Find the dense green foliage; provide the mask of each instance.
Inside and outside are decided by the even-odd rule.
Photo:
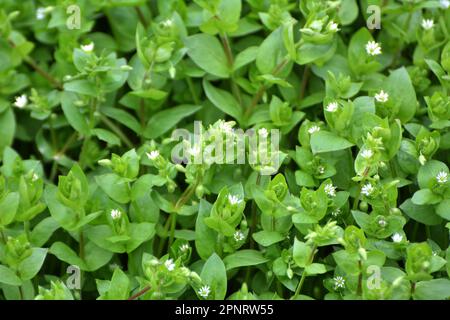
[[[303,0],[1,0],[0,5],[0,299],[266,299],[450,299],[450,170],[450,2],[445,0]],[[197,161],[206,152],[218,156],[217,140],[244,151],[245,161]],[[261,144],[272,147],[268,161],[247,142],[240,146],[236,129],[254,129]],[[178,128],[188,137],[182,142],[171,133]],[[193,142],[193,134],[198,128],[198,120],[204,136]],[[173,152],[180,146],[189,152],[177,158]]]

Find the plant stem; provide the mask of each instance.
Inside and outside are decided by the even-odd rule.
[[[146,119],[147,117],[146,112],[144,99],[141,98],[139,101],[139,115],[141,127],[141,133],[140,137],[141,139],[141,143],[145,142],[144,141],[144,136],[142,133],[144,132],[146,125]]]
[[[253,112],[260,99],[261,99],[265,92],[267,88],[266,88],[265,84],[261,84],[250,105],[245,111],[245,117],[248,118]],[[274,68],[271,74],[274,76],[276,76],[290,60],[289,61],[289,57],[286,57]]]
[[[140,291],[128,298],[128,300],[134,300],[138,298],[143,295],[151,289],[150,286],[146,286],[145,288]]]
[[[148,24],[144,15],[141,9],[137,6],[134,7],[140,21],[145,28],[149,27],[148,26]]]
[[[357,296],[358,295],[362,295],[362,265],[361,260],[358,260],[358,266],[360,271],[358,277]]]
[[[85,253],[84,250],[84,236],[82,230],[80,230],[79,233],[79,255],[82,260],[84,260]]]
[[[7,240],[5,235],[3,231],[4,230],[0,230],[0,232],[1,238],[4,243],[5,245],[7,241]]]
[[[299,96],[299,101],[303,100],[306,90],[309,79],[310,74],[310,70],[308,65],[306,65],[304,69],[303,74],[301,86]]]
[[[307,274],[306,269],[304,269],[299,283],[296,290],[294,295],[291,300],[295,300],[301,291],[303,285]],[[317,247],[318,246],[314,244],[310,256],[308,260],[308,265],[312,263]]]
[[[61,82],[60,82],[40,67],[35,61],[35,60],[30,57],[27,57],[23,59],[27,64],[31,66],[34,70],[46,79],[56,88],[60,90],[63,90],[63,86]]]
[[[169,249],[173,242],[174,238],[175,229],[176,227],[177,213],[172,213],[171,225],[170,230],[170,235],[168,243],[168,249]]]
[[[353,204],[353,210],[357,210],[361,193],[361,187],[359,187],[357,191],[357,193],[355,197],[355,200]],[[370,167],[367,167],[364,172],[363,175],[363,180],[362,178],[361,183],[363,183],[370,169]]]
[[[30,240],[30,225],[29,221],[24,221],[24,231],[28,240]]]
[[[117,134],[121,140],[125,143],[128,148],[133,148],[133,144],[123,132],[123,131],[104,115],[101,115],[101,121],[110,128],[113,132]]]
[[[234,59],[230,44],[227,36],[226,33],[222,33],[220,36],[225,53],[228,63],[230,70],[233,70],[234,63]],[[236,84],[234,78],[234,73],[235,72],[231,71],[231,87],[233,94],[237,100],[240,106],[241,104],[242,106],[242,99],[239,87]]]
[[[187,76],[186,81],[188,85],[189,90],[191,94],[195,104],[198,105],[200,104],[200,102],[196,92],[195,89],[194,85],[191,78]]]
[[[160,257],[162,253],[164,247],[165,241],[166,236],[165,238],[160,238],[159,244],[158,247],[158,257]],[[164,234],[167,234],[169,232],[169,228],[172,217],[172,215],[170,215],[166,221],[165,225],[164,226],[164,230],[165,230]]]
[[[20,300],[24,300],[24,296],[22,286],[19,286],[18,290],[19,288]]]

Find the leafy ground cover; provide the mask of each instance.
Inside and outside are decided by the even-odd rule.
[[[0,13],[0,299],[450,299],[450,172],[450,2],[446,0],[338,0],[334,1],[244,0],[98,0],[1,0]]]

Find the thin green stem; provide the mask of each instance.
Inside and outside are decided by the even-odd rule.
[[[145,287],[141,290],[135,294],[128,298],[128,300],[134,300],[138,298],[143,295],[151,289],[151,287],[149,286],[147,286]]]
[[[84,235],[82,230],[80,230],[79,233],[79,255],[82,260],[84,260],[85,254],[85,252]]]
[[[100,120],[106,125],[116,134],[119,136],[119,137],[125,144],[129,149],[133,148],[133,144],[123,132],[121,129],[105,116],[103,115],[101,115]]]
[[[361,187],[359,187],[357,191],[353,205],[353,210],[357,210],[361,194]],[[363,179],[361,181],[361,185],[364,182],[367,175],[369,173],[370,167],[367,167],[363,173]]]
[[[358,260],[358,265],[359,271],[358,280],[357,291],[357,295],[362,295],[362,265],[361,260]]]
[[[175,233],[176,223],[177,217],[177,213],[172,213],[172,217],[170,231],[170,235],[168,243],[168,247],[169,249],[172,244],[174,239]]]
[[[263,96],[267,88],[265,84],[261,84],[252,101],[251,102],[250,106],[245,110],[245,116],[247,119],[250,115],[251,116],[259,101]],[[287,56],[274,68],[271,74],[275,76],[288,64],[290,60],[289,56]]]
[[[30,240],[30,222],[28,221],[24,221],[24,231],[28,240]]]
[[[297,287],[294,295],[291,300],[295,300],[300,293],[307,275],[307,273],[305,269],[304,269],[299,283]],[[314,259],[315,254],[317,249],[317,245],[314,244],[310,255],[308,261],[308,265],[312,263]]]
[[[145,28],[149,27],[148,26],[148,24],[144,15],[141,9],[137,6],[134,7],[140,21]]]
[[[198,96],[191,78],[187,76],[186,81],[188,85],[189,90],[196,105],[200,105],[200,101]]]
[[[165,243],[165,239],[166,237],[162,238],[161,237],[159,243],[158,248],[158,257],[160,257],[163,251]],[[167,235],[169,231],[169,227],[171,224],[172,215],[170,215],[166,221],[164,227],[164,234]]]
[[[233,69],[234,63],[234,59],[229,40],[226,34],[227,33],[222,33],[220,36],[225,53],[230,70],[234,70]],[[235,82],[234,76],[234,72],[232,71],[231,72],[231,87],[233,94],[237,100],[240,106],[241,104],[242,106],[242,99],[239,87],[238,86]]]

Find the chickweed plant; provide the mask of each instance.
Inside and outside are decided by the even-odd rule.
[[[236,300],[255,299],[318,300],[450,299],[450,168],[450,0],[434,0],[1,0],[0,5],[0,299],[141,299]]]

